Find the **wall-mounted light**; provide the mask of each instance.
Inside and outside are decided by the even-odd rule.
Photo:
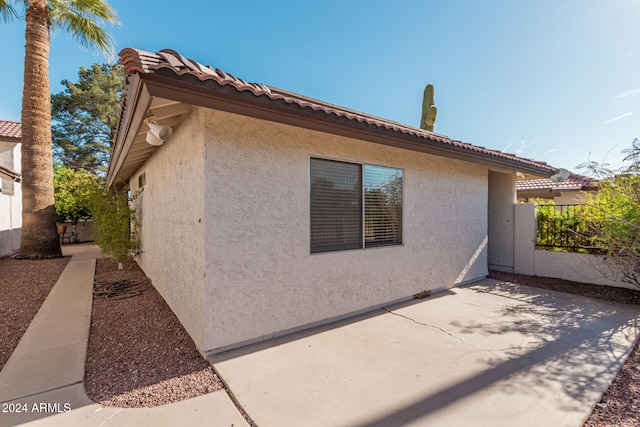
[[[148,121],[149,130],[147,131],[146,138],[146,142],[151,145],[156,146],[160,146],[171,138],[173,132],[171,127],[154,122]]]

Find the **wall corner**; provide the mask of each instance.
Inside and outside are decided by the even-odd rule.
[[[529,275],[535,275],[535,257],[536,235],[537,220],[536,219],[536,205],[532,203],[528,204],[516,204],[514,207],[515,220],[514,245],[514,273]]]

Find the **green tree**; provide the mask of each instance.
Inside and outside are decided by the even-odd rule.
[[[104,28],[105,24],[117,22],[115,11],[103,0],[0,0],[0,21],[5,22],[21,19],[14,6],[25,7],[25,53],[22,107],[22,226],[20,251],[18,257],[30,259],[60,257],[61,252],[55,219],[51,126],[51,103],[49,73],[50,32],[60,29],[70,33],[82,46],[90,47],[109,54],[113,51],[112,40]]]
[[[602,273],[611,278],[640,287],[640,183],[638,147],[638,139],[632,141],[632,148],[622,151],[628,154],[625,160],[631,164],[621,169],[619,174],[610,176],[599,182],[599,191],[588,196],[579,219],[587,228],[586,236],[590,239],[591,246],[601,252],[600,256],[603,262],[599,264]]]
[[[110,143],[114,135],[118,120],[124,80],[122,66],[118,64],[94,64],[88,69],[81,67],[78,74],[79,78],[76,83],[64,80],[60,83],[66,88],[61,92],[52,96],[52,111],[53,125],[52,129],[54,161],[74,169],[85,169],[95,173],[106,172],[110,150]]]
[[[102,181],[99,177],[84,169],[75,170],[65,166],[56,166],[54,169],[54,188],[56,215],[57,222],[70,222],[75,225],[80,219],[87,219],[92,215],[89,208],[92,194],[100,189],[102,185]]]

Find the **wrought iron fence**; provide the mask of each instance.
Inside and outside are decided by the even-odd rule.
[[[579,252],[591,252],[590,233],[585,224],[581,223],[580,218],[580,214],[585,205],[573,204],[548,204],[550,205],[537,205],[537,239],[536,246],[542,248],[547,249],[558,248],[566,251]]]

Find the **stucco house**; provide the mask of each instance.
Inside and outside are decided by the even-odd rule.
[[[127,76],[122,111],[107,178],[107,185],[127,185],[133,191],[143,190],[137,199],[142,253],[138,262],[188,331],[201,353],[214,353],[349,316],[409,298],[424,290],[436,291],[485,278],[489,266],[512,271],[516,172],[548,178],[557,171],[545,164],[461,142],[442,135],[390,121],[261,84],[250,83],[167,50],[156,53],[127,48],[119,54]]]
[[[552,200],[557,204],[580,204],[589,192],[597,191],[598,188],[596,179],[585,176],[579,174],[571,173],[568,178],[560,182],[555,182],[548,178],[532,179],[523,179],[516,182],[517,197],[518,201],[528,201],[534,198],[540,198],[548,200]]]
[[[0,247],[0,257],[18,250],[20,245],[20,236],[22,221],[21,210],[22,212],[21,175],[21,126],[19,122],[0,120]]]

